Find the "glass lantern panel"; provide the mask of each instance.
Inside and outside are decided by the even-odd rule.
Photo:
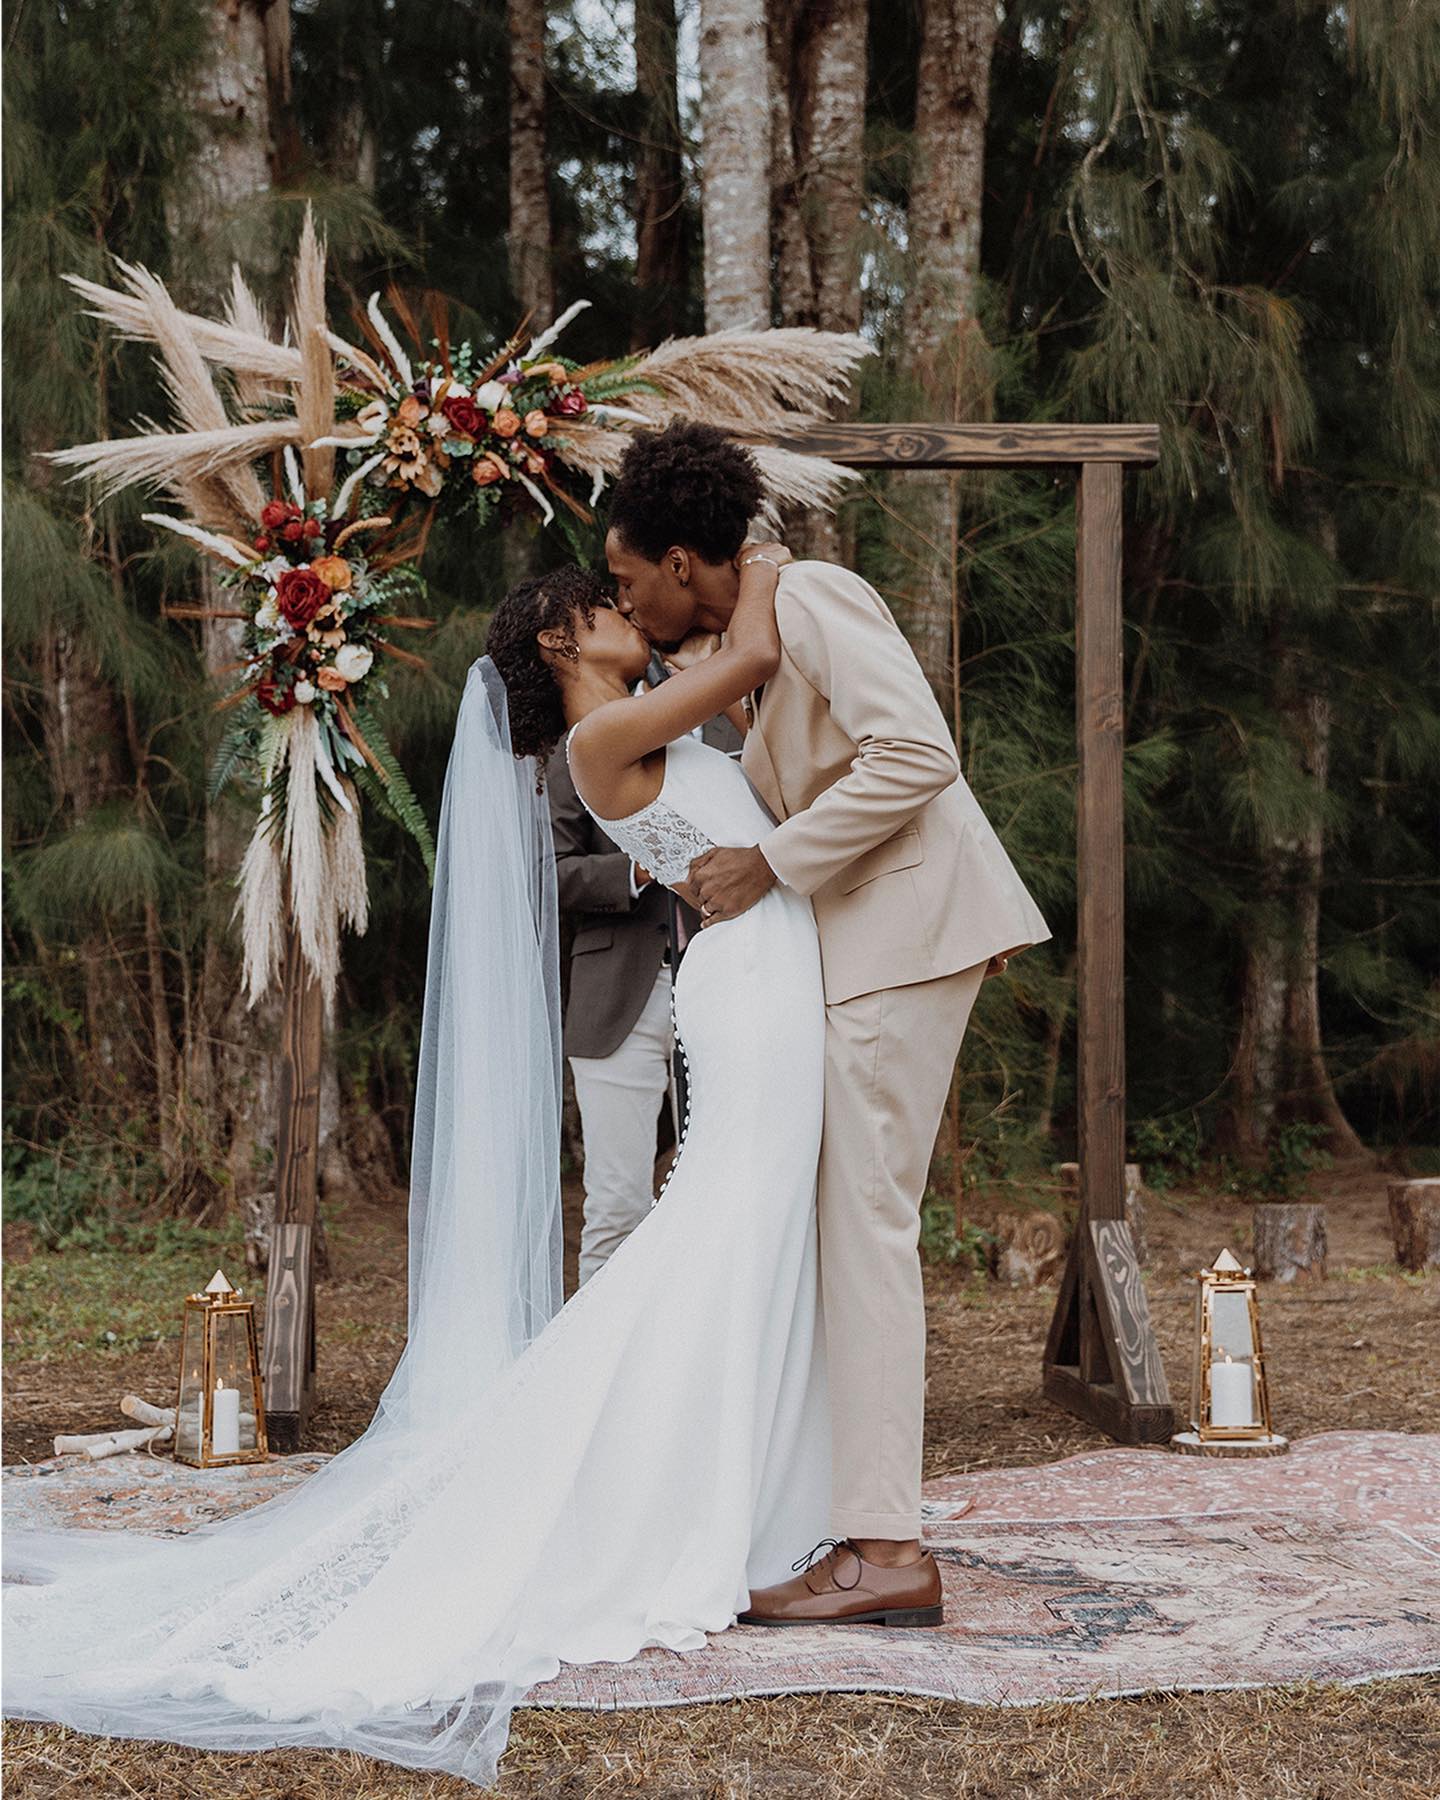
[[[1248,1293],[1243,1291],[1222,1291],[1214,1292],[1211,1301],[1211,1352],[1213,1359],[1228,1355],[1233,1360],[1252,1360],[1254,1350]]]
[[[220,1456],[255,1450],[257,1441],[253,1378],[251,1369],[247,1315],[241,1311],[219,1313],[214,1320],[212,1376],[215,1412],[212,1427],[212,1451]]]
[[[184,1317],[177,1425],[175,1446],[176,1456],[198,1460],[201,1446],[202,1398],[203,1391],[205,1307],[186,1305]]]

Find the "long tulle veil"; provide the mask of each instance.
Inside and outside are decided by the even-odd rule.
[[[365,1434],[290,1495],[178,1540],[138,1539],[112,1532],[6,1533],[7,1569],[21,1580],[6,1591],[5,1711],[117,1736],[150,1737],[221,1750],[294,1745],[340,1746],[412,1766],[490,1780],[521,1685],[459,1669],[425,1695],[406,1690],[404,1669],[393,1668],[367,1693],[315,1669],[366,1669],[363,1648],[345,1642],[347,1604],[405,1540],[415,1509],[444,1482],[470,1407],[561,1306],[559,977],[555,878],[547,804],[537,791],[535,762],[513,757],[503,683],[488,656],[470,667],[445,780],[432,907],[412,1150],[407,1345]],[[325,1636],[326,1657],[305,1656]]]

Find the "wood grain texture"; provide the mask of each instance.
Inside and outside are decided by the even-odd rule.
[[[1088,464],[1082,469],[1077,504],[1076,694],[1078,751],[1077,822],[1078,928],[1077,962],[1078,1154],[1082,1216],[1091,1220],[1124,1218],[1124,1013],[1123,1009],[1124,851],[1122,771],[1123,731],[1121,603],[1121,470],[1113,464]]]
[[[1159,427],[1151,424],[1086,425],[1060,424],[977,424],[910,422],[890,423],[836,421],[775,440],[782,447],[822,456],[852,467],[948,468],[1104,464],[1150,467],[1159,457]]]
[[[1171,1406],[1168,1385],[1156,1343],[1144,1287],[1128,1221],[1103,1219],[1089,1222],[1090,1251],[1093,1262],[1092,1290],[1102,1317],[1102,1327],[1116,1379],[1131,1406]]]

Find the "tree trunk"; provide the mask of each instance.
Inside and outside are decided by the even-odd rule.
[[[1243,1157],[1258,1161],[1280,1124],[1297,1121],[1322,1127],[1331,1153],[1364,1156],[1366,1148],[1342,1112],[1324,1056],[1318,996],[1319,926],[1324,854],[1323,800],[1328,788],[1332,706],[1314,667],[1283,622],[1276,621],[1270,633],[1271,704],[1288,735],[1299,771],[1312,787],[1313,799],[1305,824],[1297,830],[1271,829],[1262,836],[1260,890],[1247,933],[1239,1037],[1232,1067],[1232,1099],[1224,1125],[1224,1140]]]
[[[634,29],[640,141],[636,162],[637,300],[632,329],[631,348],[649,347],[682,329],[688,268],[682,151],[678,91],[677,26],[675,0],[636,0]]]
[[[530,315],[533,327],[538,329],[552,321],[555,312],[552,261],[552,240],[546,162],[545,89],[545,0],[507,0],[510,53],[510,138],[508,246],[512,286],[522,313]]]
[[[1310,1283],[1325,1279],[1328,1248],[1325,1206],[1319,1203],[1273,1202],[1256,1205],[1253,1214],[1255,1270],[1258,1277],[1284,1283]]]
[[[192,117],[196,148],[189,179],[179,183],[166,206],[183,300],[212,305],[228,286],[231,258],[239,257],[248,279],[265,291],[279,271],[279,243],[263,199],[270,192],[277,163],[276,124],[284,118],[289,90],[289,8],[285,0],[212,0],[211,59],[198,75]],[[229,1193],[242,1199],[274,1181],[269,1169],[275,1142],[274,1060],[280,1021],[280,996],[272,994],[248,1012],[240,996],[239,960],[229,934],[235,881],[249,831],[233,803],[222,798],[205,817],[205,860],[209,905],[199,978],[191,1007],[183,1074],[186,1112],[202,1121],[211,1146],[205,1165],[224,1159]],[[241,652],[241,621],[206,619],[202,625],[202,653],[207,673],[217,688]],[[201,603],[223,607],[225,598],[207,562],[197,575]]]
[[[277,163],[276,124],[283,114],[289,87],[289,0],[211,0],[211,56],[198,72],[190,112],[196,147],[189,178],[176,183],[165,207],[178,267],[187,278],[185,286],[208,296],[228,284],[230,262],[238,257],[251,275],[272,275],[278,267],[278,249],[266,218],[252,203],[271,188]]]
[[[770,320],[769,164],[770,137],[765,0],[701,0],[700,47],[705,320],[708,330],[767,326]]]
[[[785,325],[813,324],[827,330],[855,331],[861,318],[859,235],[864,183],[863,145],[867,66],[867,0],[792,0],[769,8],[772,103],[772,227],[776,249],[780,320]],[[787,540],[797,555],[842,561],[845,551],[838,523],[833,513],[816,510],[786,520]]]
[[[975,315],[975,291],[979,270],[985,136],[997,12],[989,0],[924,0],[908,225],[911,267],[904,317],[907,374],[916,403],[937,420],[956,421],[988,417],[991,411],[984,347]],[[909,622],[915,651],[938,696],[952,695],[951,651],[958,606],[955,563],[958,539],[958,492],[955,478],[934,472],[907,476],[901,498],[915,574],[909,586]]]

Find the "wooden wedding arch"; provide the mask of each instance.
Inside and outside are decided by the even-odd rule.
[[[1044,1392],[1051,1400],[1124,1443],[1165,1442],[1173,1430],[1173,1412],[1124,1207],[1125,1085],[1123,966],[1124,897],[1122,635],[1122,486],[1125,467],[1152,467],[1159,458],[1158,426],[1137,425],[857,423],[829,424],[783,440],[783,447],[819,455],[858,469],[1067,468],[1076,471],[1076,660],[1078,940],[1077,969],[1079,1211],[1043,1357]],[[271,1441],[280,1449],[300,1448],[316,1388],[312,1250],[316,1209],[322,1014],[318,987],[307,971],[292,930],[284,977],[275,1214],[267,1292],[264,1368]]]

